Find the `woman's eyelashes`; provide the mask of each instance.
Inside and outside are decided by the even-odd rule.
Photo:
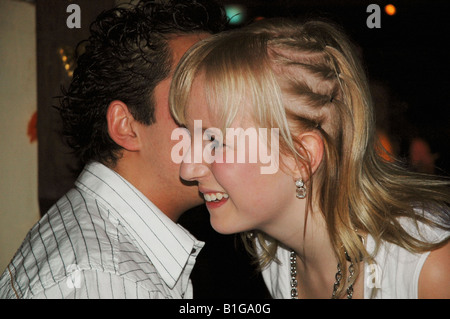
[[[221,139],[216,137],[216,135],[211,134],[207,134],[208,141],[210,141],[210,146],[213,151],[214,151],[219,148],[223,147],[224,145],[223,141]]]

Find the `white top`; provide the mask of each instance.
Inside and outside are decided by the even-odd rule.
[[[420,272],[429,252],[421,254],[414,254],[394,244],[383,242],[380,247],[375,257],[376,264],[364,264],[364,299],[418,299],[418,283]],[[265,282],[273,298],[280,299],[291,299],[290,274],[290,251],[284,247],[280,246],[277,251],[277,257],[280,263],[272,262],[262,273]],[[405,230],[411,235],[422,238],[429,242],[440,242],[450,235],[450,233],[439,229],[432,228],[423,224],[419,224],[419,233],[415,227],[414,223],[405,218],[400,221]],[[374,253],[375,242],[370,234],[367,238],[366,247],[369,253]],[[330,286],[330,297],[332,288]]]
[[[9,298],[193,298],[192,285],[189,277],[197,256],[204,244],[198,241],[186,230],[172,221],[141,193],[121,176],[99,163],[92,163],[85,168],[76,182],[75,188],[71,190],[56,203],[29,232],[17,253],[0,278],[0,299]]]

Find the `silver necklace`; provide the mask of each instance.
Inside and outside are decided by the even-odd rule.
[[[297,272],[297,268],[296,253],[291,249],[290,256],[290,274],[291,280],[290,278],[291,292],[291,299],[298,299],[298,289]],[[339,262],[337,265],[337,271],[335,275],[335,282],[333,286],[332,299],[336,299],[336,293],[341,281],[342,277],[342,271]],[[348,279],[348,283],[354,275],[354,266],[352,261],[350,261],[350,265],[348,270],[349,274]],[[353,283],[348,286],[347,291],[347,299],[352,299],[353,295]]]

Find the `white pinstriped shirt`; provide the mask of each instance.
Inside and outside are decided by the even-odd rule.
[[[30,231],[11,262],[0,278],[0,298],[180,298],[193,298],[192,285],[189,277],[197,256],[204,244],[196,239],[185,229],[172,221],[132,185],[116,173],[98,162],[87,165],[75,183],[75,187],[57,202]]]

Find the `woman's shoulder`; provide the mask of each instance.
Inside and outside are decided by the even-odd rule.
[[[400,245],[381,240],[377,243],[373,237],[369,235],[367,238],[367,244],[366,249],[373,256],[374,263],[369,263],[365,265],[365,298],[418,298],[419,294],[419,278],[425,263],[430,254],[430,251],[420,252],[414,252]],[[403,217],[398,219],[398,221],[404,230],[411,236],[418,240],[428,243],[439,243],[444,241],[449,238],[450,234],[448,230],[409,218]],[[432,219],[427,212],[427,219]]]
[[[431,251],[423,266],[419,279],[418,288],[418,297],[425,299],[450,299],[450,288],[449,284],[450,280],[450,243],[448,240],[443,246],[435,250]]]

